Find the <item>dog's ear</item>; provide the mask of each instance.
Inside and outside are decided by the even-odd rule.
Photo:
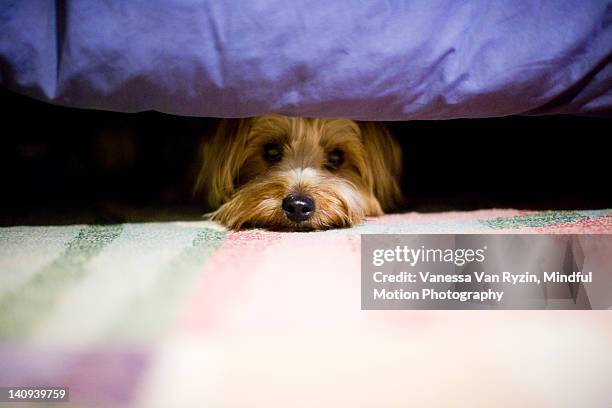
[[[401,149],[398,143],[389,133],[383,124],[374,122],[359,122],[363,142],[368,162],[368,173],[367,177],[371,183],[374,193],[382,208],[386,211],[398,208],[403,202],[400,186],[400,182],[402,167],[402,158]]]
[[[194,195],[205,196],[211,209],[215,209],[230,199],[236,188],[235,183],[239,171],[245,160],[244,153],[246,145],[248,130],[250,126],[250,119],[222,119],[211,137],[207,138],[202,145],[200,155],[200,168],[194,189]]]

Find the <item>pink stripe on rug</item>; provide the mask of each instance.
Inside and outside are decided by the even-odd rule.
[[[402,321],[410,321],[413,328],[430,320],[433,314],[415,312],[379,311],[362,311],[360,300],[360,235],[348,235],[258,232],[231,233],[220,250],[212,257],[206,266],[196,290],[194,300],[186,310],[183,323],[184,331],[202,336],[228,336],[309,333],[344,333],[365,330],[373,330]]]
[[[519,216],[536,213],[536,211],[509,209],[487,209],[483,210],[445,212],[437,213],[419,213],[415,212],[398,214],[389,214],[379,217],[368,218],[367,224],[381,224],[386,225],[397,224],[416,223],[420,224],[429,223],[456,222],[474,221],[492,219],[500,217],[508,217]],[[461,231],[457,231],[459,234]]]

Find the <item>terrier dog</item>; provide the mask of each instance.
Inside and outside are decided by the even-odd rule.
[[[399,145],[390,135],[382,124],[341,119],[298,118],[273,114],[245,119],[223,119],[214,134],[202,146],[201,164],[195,187],[196,192],[205,195],[212,211],[211,218],[234,230],[245,228],[262,228],[274,230],[304,231],[346,227],[361,223],[365,217],[382,215],[384,210],[391,210],[402,201],[399,180],[401,169],[401,151]]]

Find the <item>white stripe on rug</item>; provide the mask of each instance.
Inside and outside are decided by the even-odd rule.
[[[195,228],[186,228],[166,223],[153,224],[125,224],[123,234],[107,247],[89,264],[87,275],[78,286],[66,294],[52,315],[36,328],[28,342],[49,346],[54,344],[65,345],[89,346],[105,338],[109,330],[122,315],[131,311],[125,307],[130,301],[146,296],[149,290],[156,285],[160,272],[165,264],[192,243],[199,230]]]

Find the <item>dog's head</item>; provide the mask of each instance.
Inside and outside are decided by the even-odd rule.
[[[254,118],[222,120],[215,134],[203,144],[202,164],[195,189],[204,193],[211,208],[216,209],[212,218],[232,229],[255,227],[283,230],[314,230],[350,226],[361,222],[365,216],[379,215],[399,202],[401,196],[398,181],[401,168],[401,150],[381,124],[340,119],[295,118],[278,115],[266,115]]]

